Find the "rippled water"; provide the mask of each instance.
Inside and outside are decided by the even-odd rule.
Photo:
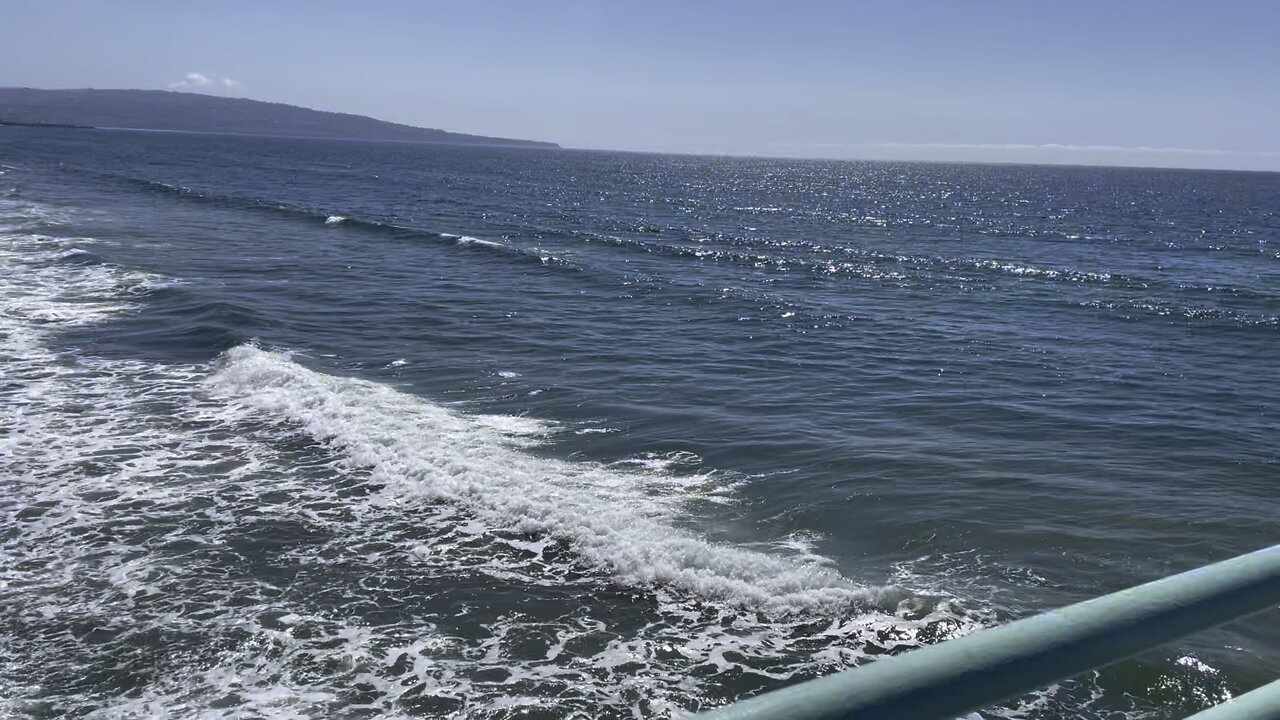
[[[0,148],[0,713],[24,717],[672,717],[1275,543],[1280,392],[1280,174],[757,160],[128,133],[4,129]],[[1280,676],[1280,634],[1270,613],[1078,678],[985,713],[989,717],[1174,718]]]

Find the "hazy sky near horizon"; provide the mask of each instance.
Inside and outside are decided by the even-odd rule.
[[[1109,163],[1280,170],[1280,3],[1258,0],[1180,1],[1075,0],[1069,3],[996,1],[948,2],[729,1],[495,0],[211,0],[195,3],[148,0],[0,0],[6,38],[0,46],[0,86],[182,89],[295,104],[462,132],[548,140],[574,147],[815,157]]]

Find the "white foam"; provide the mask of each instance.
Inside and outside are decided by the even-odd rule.
[[[568,544],[572,551],[624,584],[647,587],[666,586],[703,597],[782,614],[852,605],[880,595],[880,590],[860,587],[825,567],[795,563],[769,554],[714,544],[675,526],[682,498],[656,492],[650,477],[591,464],[564,462],[523,452],[512,436],[528,434],[527,421],[508,418],[501,423],[458,414],[436,404],[368,381],[324,375],[303,367],[284,354],[243,345],[228,352],[220,369],[210,378],[210,387],[223,398],[301,425],[310,435],[340,450],[355,464],[366,468],[396,496],[411,494],[460,505],[499,529],[544,533]],[[658,483],[665,491],[671,485],[664,476]]]
[[[340,225],[348,219],[346,217],[338,215],[329,215],[323,223],[327,226],[333,226]]]
[[[480,246],[494,248],[506,248],[505,243],[485,239],[469,236],[456,236],[456,244],[463,246]]]
[[[606,434],[620,432],[621,429],[609,427],[588,427],[582,428],[573,431],[577,435]]]
[[[647,452],[612,463],[613,466],[629,466],[641,468],[652,472],[663,473],[683,468],[692,468],[701,465],[702,460],[697,454],[686,451],[675,451],[665,453]]]
[[[1045,268],[1028,264],[1007,261],[984,259],[976,259],[968,262],[973,267],[979,269],[994,270],[1022,277],[1036,277],[1051,280],[1066,280],[1076,282],[1104,283],[1112,281],[1113,277],[1111,273],[1101,272],[1080,271],[1068,269]]]

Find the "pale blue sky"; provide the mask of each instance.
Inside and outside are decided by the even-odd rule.
[[[211,0],[201,3],[172,1],[2,0],[5,42],[0,43],[0,86],[167,88],[196,72],[214,82],[197,90],[355,113],[456,131],[551,140],[572,147],[824,157],[1039,161],[1280,169],[1280,3],[1257,0],[1012,2],[667,1],[365,0]]]

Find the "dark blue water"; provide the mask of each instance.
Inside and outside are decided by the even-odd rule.
[[[1280,175],[1161,170],[789,161],[7,128],[0,136],[0,686],[0,712],[22,717],[667,717],[714,705],[1276,543],[1280,472]],[[1176,718],[1280,676],[1280,635],[1271,612],[984,712],[983,717]]]

